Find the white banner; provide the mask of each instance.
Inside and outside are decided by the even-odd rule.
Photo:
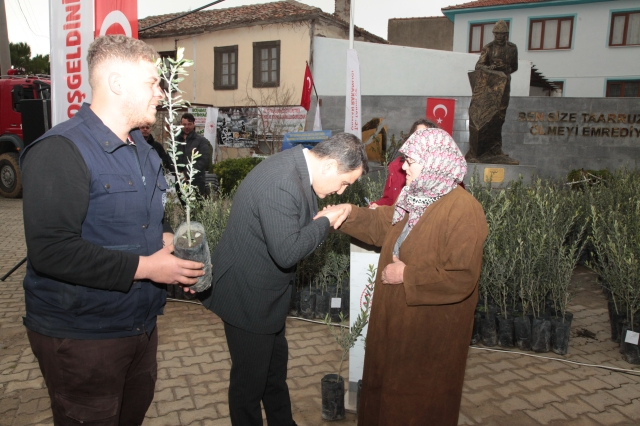
[[[304,131],[307,111],[301,106],[294,107],[259,107],[258,132],[268,135],[274,135],[281,136],[287,133]]]
[[[354,49],[347,49],[347,56],[346,97],[345,123],[344,132],[353,134],[362,140],[361,128],[362,130],[361,119],[361,103],[360,80],[360,72],[359,61],[357,53]]]
[[[52,124],[55,125],[72,117],[80,108],[83,102],[90,102],[91,98],[86,57],[88,48],[94,38],[93,20],[94,16],[94,0],[67,0],[50,2],[50,35],[52,99]]]
[[[216,148],[217,144],[216,133],[217,129],[218,109],[219,108],[209,107],[206,110],[206,121],[205,125],[204,136],[210,143],[212,147],[212,162],[215,163]]]
[[[194,115],[195,121],[195,126],[198,127],[205,127],[207,119],[207,114],[208,112],[206,107],[190,107],[189,109],[188,107],[188,112]]]

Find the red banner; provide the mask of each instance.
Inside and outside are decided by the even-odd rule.
[[[121,34],[138,39],[138,29],[137,0],[96,0],[95,5],[95,36]]]
[[[312,88],[313,90],[313,79],[308,65],[307,64],[305,72],[302,92],[301,105],[305,110],[309,111],[310,107]]]
[[[426,118],[435,122],[442,129],[446,131],[453,136],[453,129],[455,110],[455,99],[443,98],[427,98],[426,113]]]

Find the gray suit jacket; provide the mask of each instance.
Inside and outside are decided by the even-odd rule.
[[[311,188],[309,173],[301,147],[296,147],[266,159],[253,169],[241,183],[233,200],[233,204],[228,224],[212,256],[213,276],[211,289],[200,296],[204,305],[222,318],[225,322],[249,332],[264,334],[276,333],[284,326],[295,278],[296,264],[315,250],[325,239],[331,226],[327,218],[313,219],[317,211],[317,199]]]

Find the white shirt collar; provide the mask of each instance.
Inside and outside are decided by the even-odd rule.
[[[307,148],[303,148],[303,152],[309,175],[310,180],[309,184],[312,185],[312,174],[310,161],[309,156],[309,149]]]

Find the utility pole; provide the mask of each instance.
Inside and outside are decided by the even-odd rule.
[[[5,2],[4,0],[0,0],[0,76],[6,75],[8,71],[11,67],[11,62],[9,45],[8,32],[6,17]]]

